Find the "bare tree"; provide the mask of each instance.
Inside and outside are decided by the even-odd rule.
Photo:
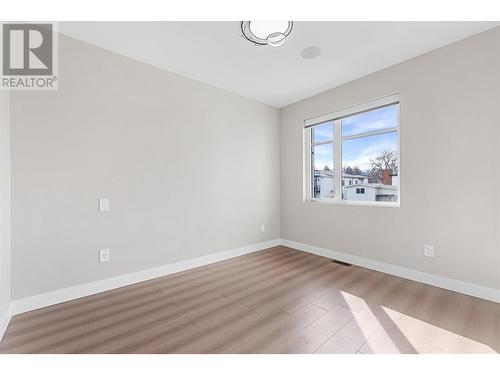
[[[346,166],[348,167],[344,167],[344,171],[346,174],[355,175],[362,175],[363,173],[359,167],[357,166],[352,167],[350,166]]]
[[[374,159],[370,159],[371,166],[371,170],[369,172],[369,178],[370,182],[378,182],[382,181],[383,170],[390,170],[394,174],[398,174],[398,157],[395,151],[384,150]]]

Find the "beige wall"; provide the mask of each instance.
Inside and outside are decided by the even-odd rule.
[[[495,288],[499,288],[500,258],[500,185],[500,29],[495,29],[433,52],[282,109],[280,134],[279,122],[281,111],[66,37],[60,36],[60,89],[54,92],[14,92],[11,96],[12,196],[12,294],[16,299],[280,237],[385,262]],[[401,208],[322,205],[302,202],[302,128],[304,119],[393,93],[398,91],[401,101]],[[97,260],[98,248],[111,248],[111,262],[99,264]],[[97,212],[97,199],[111,198],[111,213]],[[435,244],[436,258],[423,258],[423,244]],[[259,223],[266,223],[268,231],[261,235]]]
[[[495,288],[499,288],[500,259],[500,27],[411,60],[284,108],[281,115],[281,238],[304,243]],[[341,206],[302,202],[303,120],[393,93],[400,93],[401,157],[401,208]],[[424,258],[423,244],[434,244],[436,258]]]
[[[12,155],[13,210],[12,225],[13,255],[12,264],[14,300],[37,294],[273,239],[279,238],[279,110],[60,35],[60,73],[59,90],[52,92],[13,92],[11,100],[12,122]],[[111,213],[97,212],[98,198],[111,199]],[[99,248],[111,248],[111,262],[98,264]],[[267,233],[260,233],[260,223],[267,224]]]
[[[10,239],[11,235],[10,218],[10,197],[10,145],[9,132],[10,128],[9,123],[9,93],[5,91],[0,91],[0,323],[10,305],[11,299],[11,248]]]

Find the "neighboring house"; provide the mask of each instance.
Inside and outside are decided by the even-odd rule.
[[[343,199],[354,201],[368,201],[391,202],[397,202],[399,194],[398,184],[399,182],[398,175],[389,170],[384,170],[382,174],[382,183],[368,183],[368,179],[362,183],[353,184],[351,185],[343,185]]]
[[[334,189],[333,171],[327,170],[314,170],[314,197],[320,199],[331,198],[333,197]]]
[[[368,176],[360,175],[356,175],[344,173],[342,176],[342,187],[343,195],[341,199],[353,201],[369,201],[392,202],[397,202],[399,194],[398,183],[398,176],[387,170],[383,170],[382,183],[368,183]],[[332,198],[334,193],[334,186],[333,171],[327,170],[314,170],[314,198],[323,199]]]
[[[346,200],[357,201],[370,201],[393,202],[398,202],[398,187],[396,186],[380,184],[381,183],[370,183],[368,184],[362,184],[347,186],[344,187],[344,197]]]
[[[345,173],[343,173],[342,178],[342,186],[348,186],[365,183],[368,183],[368,177],[363,175],[357,175]]]

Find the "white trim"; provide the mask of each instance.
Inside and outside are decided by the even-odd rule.
[[[12,303],[10,303],[7,309],[3,315],[0,319],[0,341],[1,341],[10,321],[12,317]]]
[[[342,160],[342,151],[341,128],[341,120],[336,120],[333,122],[334,132],[334,148],[333,153],[334,159],[333,163],[334,179],[334,192],[333,201],[338,202],[342,201],[342,195],[343,191],[342,186],[343,177]]]
[[[393,94],[391,95],[385,96],[377,99],[368,101],[358,104],[351,106],[345,107],[335,111],[322,115],[307,119],[304,122],[305,127],[308,127],[325,122],[352,115],[359,113],[388,105],[399,102],[399,94]]]
[[[15,315],[25,312],[75,299],[144,281],[164,276],[202,266],[228,259],[266,249],[271,247],[280,245],[280,240],[276,239],[230,250],[165,265],[119,276],[84,284],[78,285],[63,289],[19,299],[12,302],[12,314]]]
[[[304,176],[305,178],[303,188],[304,186],[304,190],[303,197],[305,202],[313,196],[313,188],[314,180],[313,182],[314,174],[313,170],[314,168],[313,164],[312,151],[312,128],[306,128],[304,132],[304,168]],[[333,165],[333,159],[332,162]]]
[[[346,262],[370,269],[442,288],[488,300],[500,303],[500,290],[445,277],[377,261],[337,251],[327,249],[316,246],[283,239],[276,239],[239,248],[145,270],[89,283],[58,290],[13,301],[11,305],[0,321],[0,340],[13,314],[14,315],[87,296],[117,288],[187,270],[220,261],[281,245],[321,256]]]
[[[308,146],[311,142],[311,130],[306,128],[303,134],[303,201],[307,201],[312,195],[312,167],[311,150]]]
[[[338,201],[333,199],[328,199],[311,198],[304,200],[307,202],[317,204],[323,204],[351,206],[372,207],[385,207],[400,208],[400,202],[394,202],[372,201],[362,201],[346,200],[342,200]],[[359,185],[350,185],[354,187],[359,187]]]
[[[500,290],[437,275],[411,269],[377,261],[353,255],[346,253],[327,249],[316,246],[283,239],[282,238],[281,245],[314,254],[328,258],[345,262],[399,277],[427,284],[472,296],[495,302],[500,303]]]

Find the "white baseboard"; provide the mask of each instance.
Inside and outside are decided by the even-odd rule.
[[[329,258],[346,262],[396,276],[435,286],[492,301],[500,303],[500,290],[445,277],[414,270],[353,255],[347,253],[326,249],[311,245],[283,239],[278,239],[246,246],[213,254],[149,269],[115,277],[75,286],[12,301],[9,311],[5,314],[0,323],[0,337],[2,336],[10,320],[11,316],[25,312],[75,299],[167,275],[262,250],[275,246],[281,245]]]
[[[12,317],[12,303],[10,303],[7,309],[4,314],[0,317],[0,341],[1,341],[9,323]]]
[[[281,244],[288,247],[333,259],[345,262],[396,276],[431,285],[495,302],[500,302],[500,290],[466,282],[441,276],[381,262],[341,252],[322,248],[316,246],[283,239],[282,238]]]
[[[246,246],[213,254],[140,271],[106,279],[45,293],[12,301],[12,314],[14,315],[52,305],[87,296],[117,288],[187,270],[220,261],[247,254],[266,249],[271,247],[280,245],[281,240],[278,239]]]

